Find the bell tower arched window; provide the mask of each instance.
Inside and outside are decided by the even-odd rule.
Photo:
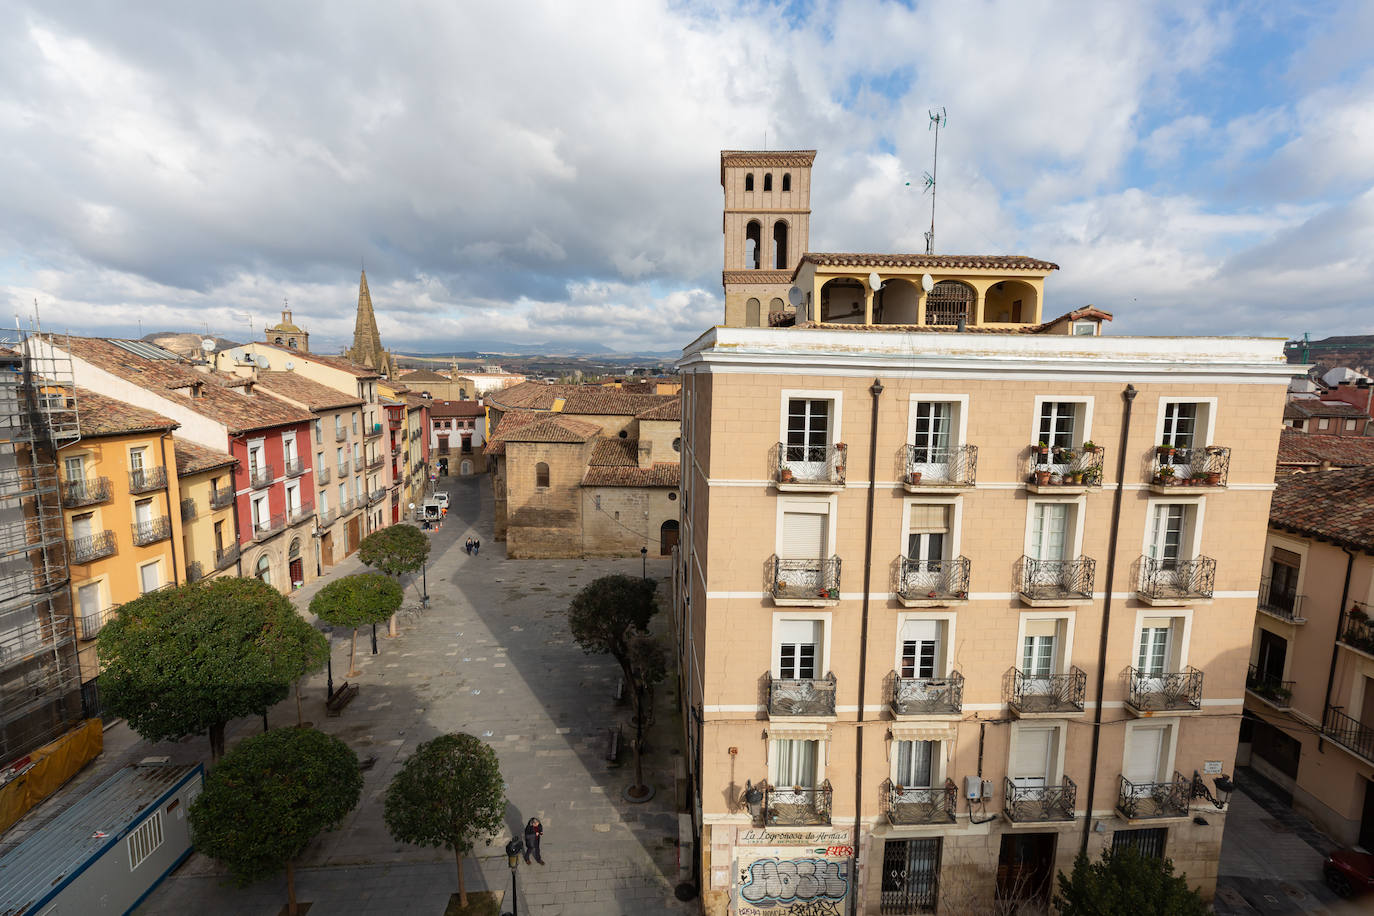
[[[748,173],[745,177],[745,185],[744,190],[751,193],[754,189],[754,177],[752,173]]]
[[[752,220],[746,225],[745,260],[746,267],[750,269],[760,269],[762,257],[761,248],[761,227],[758,221]]]
[[[536,474],[536,487],[541,488],[548,488],[550,484],[549,481],[549,467],[547,463],[541,462],[536,464],[535,472]]]
[[[778,219],[773,228],[773,269],[781,270],[787,268],[788,262],[788,227],[786,222]]]
[[[781,190],[788,193],[791,189],[790,173],[783,173],[782,179]]]
[[[764,192],[772,192],[772,173],[766,173],[764,177],[763,188]]]

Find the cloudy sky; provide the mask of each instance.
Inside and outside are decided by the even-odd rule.
[[[384,342],[399,349],[444,350],[494,340],[619,350],[679,348],[721,317],[720,148],[816,148],[811,250],[921,251],[930,209],[919,178],[930,166],[929,108],[944,105],[949,121],[941,135],[937,252],[1030,254],[1062,265],[1047,287],[1047,313],[1092,303],[1117,314],[1112,332],[1297,335],[1374,332],[1374,4],[1367,2],[823,2],[422,2],[46,3],[0,0],[0,287],[13,315],[30,316],[35,299],[46,328],[129,335],[156,330],[207,330],[238,339],[276,319],[284,297],[322,350],[351,340],[359,264],[365,261]]]

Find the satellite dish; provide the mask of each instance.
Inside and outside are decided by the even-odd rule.
[[[258,355],[255,359],[256,364],[261,368],[265,369],[269,368],[270,364],[266,356]]]
[[[789,288],[787,295],[788,300],[793,307],[798,307],[802,304],[803,298],[802,290],[795,286]]]
[[[921,277],[921,286],[924,291],[928,293],[933,289],[934,281],[932,277],[928,272]]]
[[[286,370],[294,370],[294,361],[287,361],[284,366]]]
[[[205,352],[212,352],[215,348],[215,340],[208,338],[206,338],[201,341],[201,349]]]
[[[879,289],[882,283],[880,275],[876,271],[869,273],[868,280],[870,288],[875,291]]]

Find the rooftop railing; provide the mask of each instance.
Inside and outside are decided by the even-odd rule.
[[[975,485],[978,450],[976,446],[967,444],[943,448],[936,448],[907,444],[904,451],[903,483],[909,488],[934,488],[971,487]]]
[[[768,676],[768,711],[770,717],[805,716],[834,716],[836,711],[836,680],[834,674],[828,674],[824,677],[787,679]]]
[[[1137,595],[1141,600],[1154,603],[1171,601],[1210,600],[1214,594],[1216,562],[1213,558],[1201,556],[1186,561],[1159,559],[1141,555],[1139,563],[1139,578],[1137,586]]]
[[[1076,801],[1076,785],[1068,776],[1064,776],[1060,785],[1032,786],[1018,785],[1009,777],[1004,777],[1004,812],[1009,821],[1021,823],[1073,820]]]

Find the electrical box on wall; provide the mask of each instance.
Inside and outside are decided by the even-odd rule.
[[[989,800],[993,798],[994,790],[994,785],[993,781],[984,779],[982,782],[982,799]]]
[[[981,797],[983,780],[976,776],[965,776],[965,796],[970,801],[978,801]]]

